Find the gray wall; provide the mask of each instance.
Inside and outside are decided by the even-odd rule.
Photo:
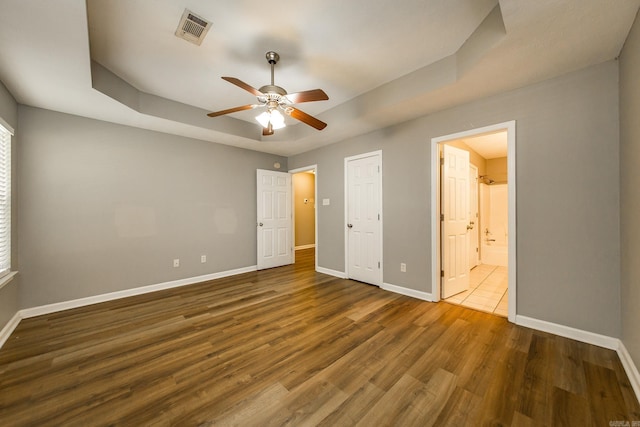
[[[273,169],[274,162],[280,162],[286,171],[286,158],[155,132],[28,107],[19,106],[20,142],[18,152],[20,195],[19,201],[20,219],[18,227],[20,272],[20,302],[22,307],[31,307],[255,265],[256,259],[256,169]],[[173,258],[180,258],[180,268],[172,268]],[[200,264],[200,255],[207,255],[208,263]]]
[[[318,205],[319,266],[344,272],[344,157],[379,149],[383,149],[384,282],[432,294],[430,254],[430,144],[431,138],[511,120],[517,120],[517,310],[518,314],[611,336],[620,335],[619,261],[619,187],[618,62],[611,61],[537,84],[429,115],[406,123],[288,158],[291,169],[311,164],[318,164],[317,184],[319,200],[331,198],[330,206]],[[400,273],[399,262],[407,262],[407,273]]]
[[[640,19],[638,15],[620,56],[620,150],[621,244],[621,299],[622,341],[632,357],[636,366],[640,366],[640,264],[640,226],[638,216],[640,212],[640,83],[638,77],[640,73]]]
[[[11,282],[5,285],[0,291],[0,331],[19,309],[18,289],[19,283],[19,277],[14,277]],[[13,137],[12,140],[13,149],[12,154],[12,195],[14,202],[12,206],[12,269],[16,270],[18,266],[17,261],[17,240],[16,236],[17,212],[15,201],[17,198],[17,188],[16,171],[18,167],[16,160],[16,152],[17,138]],[[18,137],[17,126],[18,107],[15,100],[3,84],[0,81],[0,118],[7,124],[12,127]]]

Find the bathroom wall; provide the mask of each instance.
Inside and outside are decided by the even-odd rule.
[[[503,183],[507,182],[508,178],[507,167],[507,157],[503,157],[499,158],[491,159],[486,160],[486,175],[497,183]]]

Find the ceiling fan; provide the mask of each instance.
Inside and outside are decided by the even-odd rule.
[[[266,58],[271,67],[271,84],[263,86],[257,89],[234,77],[223,77],[221,78],[251,93],[257,97],[258,104],[250,104],[210,113],[206,116],[215,117],[227,114],[266,106],[266,111],[255,118],[263,127],[263,136],[274,135],[274,129],[279,129],[285,126],[284,117],[280,111],[318,130],[324,129],[328,124],[292,106],[299,103],[326,100],[330,99],[322,89],[316,89],[288,94],[284,88],[274,85],[274,67],[280,58],[276,52],[270,51],[266,53]]]

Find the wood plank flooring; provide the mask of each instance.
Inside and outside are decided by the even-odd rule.
[[[363,284],[313,272],[313,249],[299,252],[296,265],[247,274],[23,320],[0,351],[0,425],[28,425],[98,426],[102,425],[201,426],[235,425],[408,426],[609,426],[611,421],[640,421],[640,406],[615,352],[510,324],[504,318],[445,303],[434,304],[391,293]]]

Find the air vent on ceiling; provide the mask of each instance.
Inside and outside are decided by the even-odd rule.
[[[201,17],[193,13],[187,9],[185,9],[175,33],[176,36],[195,44],[200,45],[212,24]]]

